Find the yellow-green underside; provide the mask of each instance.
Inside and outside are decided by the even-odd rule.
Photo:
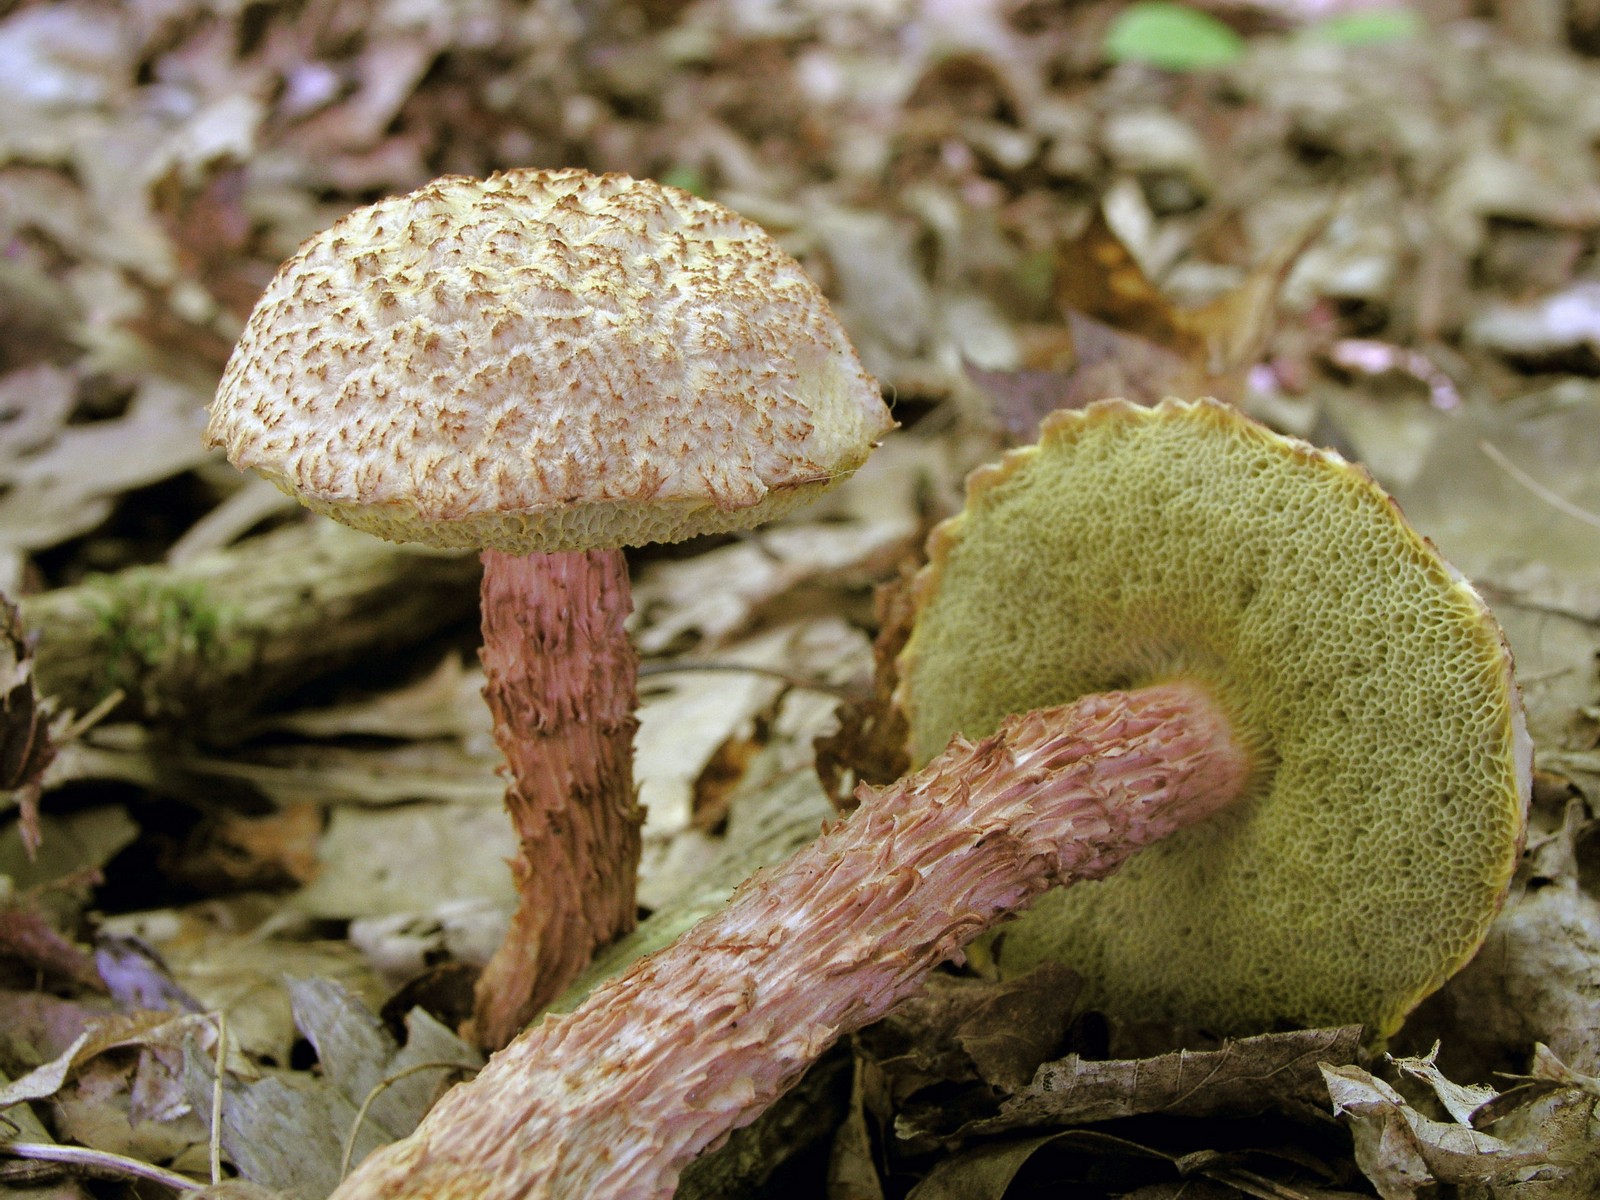
[[[1006,714],[1186,673],[1210,681],[1262,759],[1250,795],[1224,815],[1144,851],[1112,878],[1053,893],[995,941],[998,962],[1009,975],[1055,957],[1084,974],[1092,1004],[1130,1017],[1175,1019],[1229,1034],[1291,1024],[1366,1023],[1382,1035],[1475,952],[1511,878],[1526,805],[1517,752],[1518,721],[1506,654],[1494,620],[1362,471],[1296,443],[1292,448],[1220,405],[1168,403],[1155,410],[1108,404],[1052,421],[1040,447],[1016,454],[974,488],[965,513],[944,531],[922,587],[916,631],[900,663],[914,757],[924,762],[954,733],[987,735]]]
[[[592,550],[677,542],[696,536],[739,531],[771,521],[814,500],[854,472],[853,465],[827,480],[772,488],[756,506],[723,510],[704,499],[639,502],[613,501],[583,503],[532,511],[466,513],[452,520],[427,519],[405,504],[374,505],[328,500],[304,494],[280,476],[266,475],[275,485],[313,511],[370,534],[394,542],[425,544],[443,549],[495,549],[511,554]]]

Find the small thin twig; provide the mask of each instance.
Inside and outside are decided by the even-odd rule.
[[[1600,529],[1600,516],[1578,506],[1545,487],[1515,464],[1502,452],[1486,440],[1479,439],[1479,449],[1516,482],[1558,511],[1594,528]]]
[[[43,1143],[3,1142],[0,1146],[0,1154],[25,1159],[58,1163],[83,1169],[86,1173],[121,1178],[141,1178],[183,1192],[198,1190],[204,1185],[186,1176],[130,1157],[92,1149]]]
[[[225,1011],[218,1008],[215,1013],[217,1034],[216,1064],[213,1084],[209,1144],[209,1162],[211,1181],[214,1186],[221,1181],[221,1162],[220,1131],[222,1120],[223,1078],[226,1071],[227,1049],[227,1027]]]
[[[385,1089],[411,1075],[429,1069],[447,1069],[475,1073],[478,1068],[465,1063],[440,1060],[414,1064],[390,1076],[386,1076],[369,1090],[358,1109],[345,1139],[341,1159],[339,1177],[341,1181],[348,1175],[357,1137],[370,1106]]]
[[[1261,1200],[1310,1200],[1309,1193],[1302,1190],[1239,1167],[1230,1166],[1202,1169],[1199,1174]]]
[[[836,685],[817,678],[798,675],[772,668],[750,664],[707,661],[703,662],[670,662],[641,664],[638,671],[640,678],[683,672],[743,672],[775,679],[794,688],[828,694],[844,700],[859,698],[858,690],[848,685]]]
[[[126,695],[124,689],[116,688],[105,696],[83,715],[74,717],[60,732],[59,741],[63,743],[76,740],[110,714],[122,701]]]

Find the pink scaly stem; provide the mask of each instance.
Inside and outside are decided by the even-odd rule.
[[[747,880],[723,909],[595,992],[570,1015],[550,1016],[494,1058],[476,1080],[450,1091],[412,1136],[371,1156],[335,1194],[334,1200],[429,1197],[438,1200],[528,1200],[533,1197],[655,1199],[671,1196],[683,1165],[761,1112],[836,1038],[879,1017],[918,987],[935,964],[1052,886],[1107,875],[1139,847],[1216,812],[1238,796],[1251,769],[1224,716],[1201,687],[1174,682],[1133,692],[1093,695],[1068,706],[1011,718],[997,734],[974,745],[959,738],[923,770],[881,791],[792,858]]]
[[[474,1034],[482,1046],[503,1047],[587,965],[595,949],[634,927],[641,816],[631,779],[638,659],[622,627],[632,605],[627,566],[620,550],[516,556],[485,550],[482,601],[484,694],[494,717],[495,737],[508,762],[506,801],[520,840],[520,852],[512,867],[521,900],[507,935],[477,984]]]

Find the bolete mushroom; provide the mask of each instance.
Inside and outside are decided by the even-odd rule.
[[[726,906],[592,994],[570,1014],[547,1016],[495,1057],[474,1081],[451,1090],[411,1136],[368,1157],[332,1200],[512,1200],[516,1198],[666,1200],[684,1164],[757,1115],[841,1035],[872,1021],[919,987],[928,972],[977,934],[1052,886],[1105,875],[1145,844],[1202,820],[1235,796],[1251,764],[1204,688],[1176,682],[1125,695],[1092,695],[1060,709],[1022,714],[976,745],[959,739],[920,772],[875,793],[863,785],[860,807],[785,862],[747,879]]]
[[[1415,531],[1365,471],[1328,452],[1275,434],[1220,403],[1167,401],[1150,409],[1115,400],[1051,416],[1038,442],[971,476],[965,510],[930,536],[930,561],[915,584],[915,627],[900,660],[899,702],[909,721],[912,759],[926,761],[954,732],[981,738],[1010,714],[1105,690],[1191,680],[1213,694],[1256,763],[1244,795],[1212,821],[1151,848],[1114,879],[1050,896],[995,940],[1002,972],[1021,972],[1045,958],[1062,959],[1085,976],[1090,1002],[1125,1017],[1173,1020],[1233,1035],[1275,1024],[1365,1023],[1381,1037],[1475,953],[1509,885],[1522,838],[1531,777],[1531,749],[1503,635],[1474,589]]]
[[[521,899],[510,933],[478,984],[477,1038],[489,1047],[503,1044],[586,964],[594,948],[633,926],[640,819],[631,773],[636,657],[621,627],[632,605],[622,547],[750,527],[809,500],[858,468],[893,421],[819,290],[763,230],[720,205],[654,182],[573,170],[516,170],[481,180],[454,176],[353,212],[303,245],[270,282],[229,362],[211,410],[207,440],[318,512],[387,539],[483,550],[484,689],[511,772],[506,798],[522,844],[516,871]]]

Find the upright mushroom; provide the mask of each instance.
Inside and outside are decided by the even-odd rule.
[[[482,180],[453,176],[354,212],[303,245],[270,282],[229,362],[211,411],[207,440],[318,512],[390,540],[482,549],[485,692],[511,773],[506,799],[522,843],[515,869],[522,898],[509,935],[478,984],[477,1035],[488,1046],[503,1044],[585,965],[594,948],[632,927],[640,816],[631,776],[636,657],[621,627],[632,605],[621,547],[751,527],[812,498],[858,468],[893,421],[820,292],[760,228],[719,205],[653,182],[572,170],[516,170]]]
[[[1114,879],[1049,896],[994,944],[1002,970],[1021,972],[1045,957],[1065,960],[1085,976],[1090,1001],[1125,1017],[1173,1019],[1227,1033],[1258,1031],[1282,1020],[1307,1025],[1362,1022],[1383,1036],[1476,951],[1508,887],[1520,846],[1531,779],[1531,749],[1503,636],[1476,592],[1406,521],[1368,474],[1333,454],[1274,434],[1220,403],[1167,401],[1152,409],[1113,400],[1051,417],[1038,443],[972,475],[965,510],[933,533],[929,563],[916,583],[914,631],[901,657],[899,700],[908,717],[913,760],[927,760],[953,732],[982,737],[1011,713],[1063,702],[1081,694],[1187,679],[1212,693],[1257,763],[1243,798],[1210,822],[1151,848]]]

